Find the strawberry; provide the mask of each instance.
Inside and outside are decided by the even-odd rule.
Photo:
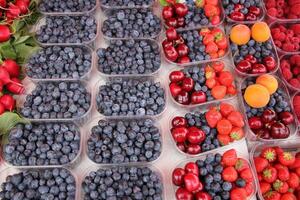
[[[300,158],[295,158],[295,162],[291,165],[288,167],[291,169],[300,168]]]
[[[226,37],[222,36],[222,37],[218,39],[215,41],[219,49],[225,49],[223,50],[227,49],[228,45]]]
[[[234,106],[230,105],[232,104],[222,102],[220,105],[220,111],[223,117],[227,117],[231,112],[235,110]]]
[[[295,170],[295,171],[299,178],[300,176],[300,167]]]
[[[282,194],[286,193],[288,191],[289,187],[287,183],[285,182],[283,182],[277,179],[273,184],[273,186],[274,190]]]
[[[272,191],[268,192],[263,195],[264,199],[265,200],[280,200],[281,197],[280,193],[279,193],[275,191]]]
[[[221,84],[225,86],[229,86],[232,85],[232,84],[234,80],[233,75],[232,76],[231,72],[227,71],[224,71],[220,72],[219,76],[219,80]]]
[[[232,125],[230,121],[226,119],[220,119],[222,120],[218,121],[217,126],[217,130],[219,134],[225,135],[229,135],[231,133],[232,129]]]
[[[210,33],[212,31],[208,28],[202,28],[199,33],[201,36],[204,36]]]
[[[299,185],[299,180],[300,182],[298,175],[296,173],[292,172],[290,173],[290,177],[288,181],[287,182],[289,186],[289,187],[294,189],[298,187]]]
[[[222,162],[224,166],[235,166],[235,165],[237,161],[237,154],[235,150],[236,149],[231,149],[225,152],[224,153],[222,157]]]
[[[220,14],[220,10],[219,7],[209,4],[206,4],[204,7],[204,11],[205,15],[209,18]]]
[[[209,111],[205,113],[205,118],[208,124],[211,128],[215,128],[219,120],[220,121],[222,118],[222,116],[220,112],[215,109],[210,109]]]
[[[227,90],[226,86],[218,85],[216,86],[213,88],[212,87],[211,93],[214,98],[220,100],[218,99],[223,99],[226,95]]]
[[[289,166],[293,164],[295,161],[295,156],[293,155],[289,152],[284,152],[279,154],[278,155],[278,159],[281,164],[285,166]]]
[[[214,41],[214,36],[211,34],[206,34],[203,39],[203,43],[204,45],[208,45],[209,43]]]
[[[277,155],[284,152],[284,151],[281,147],[277,146],[273,146],[273,148],[275,151]]]
[[[300,3],[298,4],[293,5],[290,9],[291,14],[299,15],[300,5]]]
[[[226,135],[222,135],[218,134],[217,137],[218,140],[222,146],[228,145],[231,141],[231,140],[230,136]]]
[[[259,182],[259,187],[263,195],[264,193],[265,195],[265,193],[270,191],[271,188],[271,184],[263,181],[261,182]]]
[[[245,187],[244,188],[246,191],[247,196],[249,196],[254,193],[254,182],[253,181],[251,182],[247,182]]]
[[[289,192],[286,193],[282,195],[280,200],[297,200],[297,197],[293,194]]]
[[[216,87],[217,82],[218,81],[214,78],[209,78],[208,80],[207,78],[205,85],[210,89],[212,89],[215,85]]]
[[[263,171],[269,164],[267,160],[265,158],[259,157],[255,157],[254,160],[255,167],[257,172],[259,173]]]
[[[274,162],[276,160],[277,156],[275,149],[271,147],[267,147],[265,148],[261,151],[261,152],[260,156],[268,160],[268,162]]]
[[[212,53],[218,52],[218,47],[216,43],[214,42],[210,42],[206,45],[205,52],[209,54]]]
[[[263,180],[269,183],[273,183],[277,178],[277,170],[273,167],[268,167],[264,169],[262,173],[263,173]]]
[[[296,34],[300,34],[300,24],[292,24],[290,27],[294,32]]]
[[[233,85],[231,85],[227,87],[227,94],[234,95],[238,94],[237,93],[237,90],[235,86]]]
[[[215,61],[217,62],[213,62],[212,65],[213,69],[217,72],[219,72],[223,71],[223,70],[225,66],[225,64],[221,61]]]
[[[240,177],[242,178],[247,182],[252,182],[253,180],[253,176],[252,172],[250,168],[247,168],[245,169],[240,172]]]
[[[230,200],[246,200],[247,198],[247,193],[245,189],[243,188],[233,188],[235,189],[231,190],[230,195]]]
[[[227,118],[232,124],[234,126],[240,127],[241,128],[245,125],[244,121],[243,116],[239,111],[232,111]]]
[[[233,182],[237,180],[238,176],[238,174],[234,167],[227,167],[223,170],[222,175],[224,181]]]
[[[248,161],[242,158],[238,158],[235,165],[235,169],[236,169],[238,173],[239,171],[239,173],[245,169],[249,168],[249,163],[247,162]]]
[[[284,166],[278,169],[277,170],[278,174],[278,178],[282,181],[286,181],[288,180],[290,175],[289,171],[287,167]]]
[[[245,135],[245,134],[242,128],[234,127],[231,131],[229,135],[230,135],[231,140],[234,141],[241,140]]]

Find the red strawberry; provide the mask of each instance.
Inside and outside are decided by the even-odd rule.
[[[257,172],[259,173],[263,171],[269,164],[267,160],[265,158],[259,157],[255,157],[254,160],[255,167]]]
[[[238,111],[232,111],[227,118],[232,124],[233,125],[241,128],[245,125],[244,122],[243,115]]]
[[[223,170],[222,175],[224,181],[233,182],[237,180],[238,176],[238,174],[234,167],[227,167]]]
[[[267,147],[265,148],[261,151],[261,152],[260,156],[268,160],[268,162],[274,162],[276,160],[277,156],[275,149],[271,147]]]
[[[269,183],[273,183],[277,178],[277,170],[273,167],[266,167],[268,168],[264,169],[262,173],[263,173],[263,177],[262,175],[263,180]]]
[[[254,183],[253,181],[251,182],[247,182],[245,187],[244,187],[246,191],[247,195],[248,196],[249,196],[254,193],[254,186],[255,188]]]
[[[300,7],[300,3],[298,4],[296,4],[291,7],[290,6],[290,10],[291,14],[299,15]]]
[[[228,145],[231,141],[231,139],[229,135],[222,135],[218,134],[217,137],[218,140],[222,146]]]
[[[231,189],[230,196],[230,200],[246,200],[247,198],[247,193],[245,189],[243,188],[236,188],[232,190]]]
[[[289,192],[286,193],[282,195],[280,200],[297,200],[297,197],[293,194]]]
[[[220,121],[222,118],[222,116],[220,112],[215,109],[210,109],[209,111],[205,113],[205,117],[208,124],[211,128],[215,128],[219,120]]]
[[[247,182],[252,182],[253,180],[253,176],[252,172],[250,168],[247,168],[245,169],[240,172],[240,177],[242,178]]]
[[[242,140],[240,139],[244,138],[245,134],[243,129],[238,127],[236,127],[232,128],[232,129],[229,135],[230,135],[231,140],[233,141]]]
[[[278,178],[282,181],[286,181],[288,180],[290,175],[289,171],[287,167],[284,166],[278,169],[277,170],[278,174]]]
[[[210,42],[206,45],[205,52],[209,54],[213,53],[218,52],[218,47],[216,43],[214,42]]]
[[[223,117],[227,117],[231,112],[235,110],[234,106],[230,105],[232,104],[222,102],[220,105],[220,111]]]
[[[288,167],[291,169],[300,168],[300,158],[295,158],[295,162],[291,165]]]
[[[248,161],[242,158],[238,158],[235,165],[235,169],[239,172],[243,171],[245,169],[249,168],[249,163],[247,162]]]
[[[219,80],[222,85],[228,86],[232,85],[232,84],[234,80],[233,75],[232,76],[231,72],[227,71],[223,71],[221,72],[220,72],[219,76]]]
[[[299,182],[300,180],[297,174],[293,172],[291,172],[290,175],[290,177],[288,181],[287,182],[290,188],[296,189],[299,185]]]
[[[209,44],[209,43],[214,41],[214,37],[213,34],[206,34],[203,39],[203,44],[205,45]]]
[[[269,183],[262,181],[263,182],[259,182],[259,186],[261,187],[259,187],[262,193],[262,194],[266,194],[265,193],[270,191],[271,187],[270,183]]]
[[[235,150],[236,149],[231,149],[227,151],[223,154],[222,159],[222,161],[223,165],[228,166],[235,166],[235,165],[237,161],[237,154]]]
[[[283,182],[277,179],[273,184],[273,186],[274,190],[282,194],[287,192],[289,188],[288,184],[285,182]]]
[[[295,161],[295,156],[291,154],[293,153],[288,152],[284,152],[279,154],[278,155],[278,159],[281,164],[285,166],[289,166],[293,164]]]
[[[281,197],[280,193],[279,193],[275,191],[272,191],[268,192],[263,195],[264,199],[265,200],[280,200]]]

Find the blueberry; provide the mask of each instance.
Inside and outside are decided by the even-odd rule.
[[[238,178],[235,183],[237,187],[241,187],[242,188],[246,186],[246,181],[244,179],[240,178]]]
[[[223,182],[222,187],[224,191],[230,191],[232,188],[232,184],[229,182]]]

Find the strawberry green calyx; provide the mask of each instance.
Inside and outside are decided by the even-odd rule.
[[[283,182],[277,179],[273,184],[273,188],[277,191],[283,186]]]
[[[204,7],[205,3],[205,0],[196,0],[195,3],[195,4],[197,8],[201,8]]]
[[[264,152],[264,156],[262,156],[270,162],[274,162],[276,159],[276,154],[275,150],[271,149],[269,149]]]

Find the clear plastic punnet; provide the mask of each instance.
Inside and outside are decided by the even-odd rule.
[[[103,3],[105,1],[103,0],[99,0],[100,7],[105,11],[106,10],[124,9],[126,9],[131,8],[129,9],[138,8],[142,9],[145,8],[150,8],[154,6],[155,2],[155,0],[145,0],[143,4],[141,5],[132,4],[132,5],[127,4],[125,5],[111,5]],[[115,0],[109,0],[113,2]],[[135,0],[133,0],[134,3]]]
[[[290,90],[290,91],[295,92],[300,91],[300,87],[296,87],[290,84],[283,75],[283,70],[281,66],[279,68],[280,76],[281,78]],[[297,54],[292,54],[288,53],[290,54],[283,54],[280,58],[280,63],[282,63],[282,60],[287,59],[288,59],[292,56],[295,55],[299,55]]]

